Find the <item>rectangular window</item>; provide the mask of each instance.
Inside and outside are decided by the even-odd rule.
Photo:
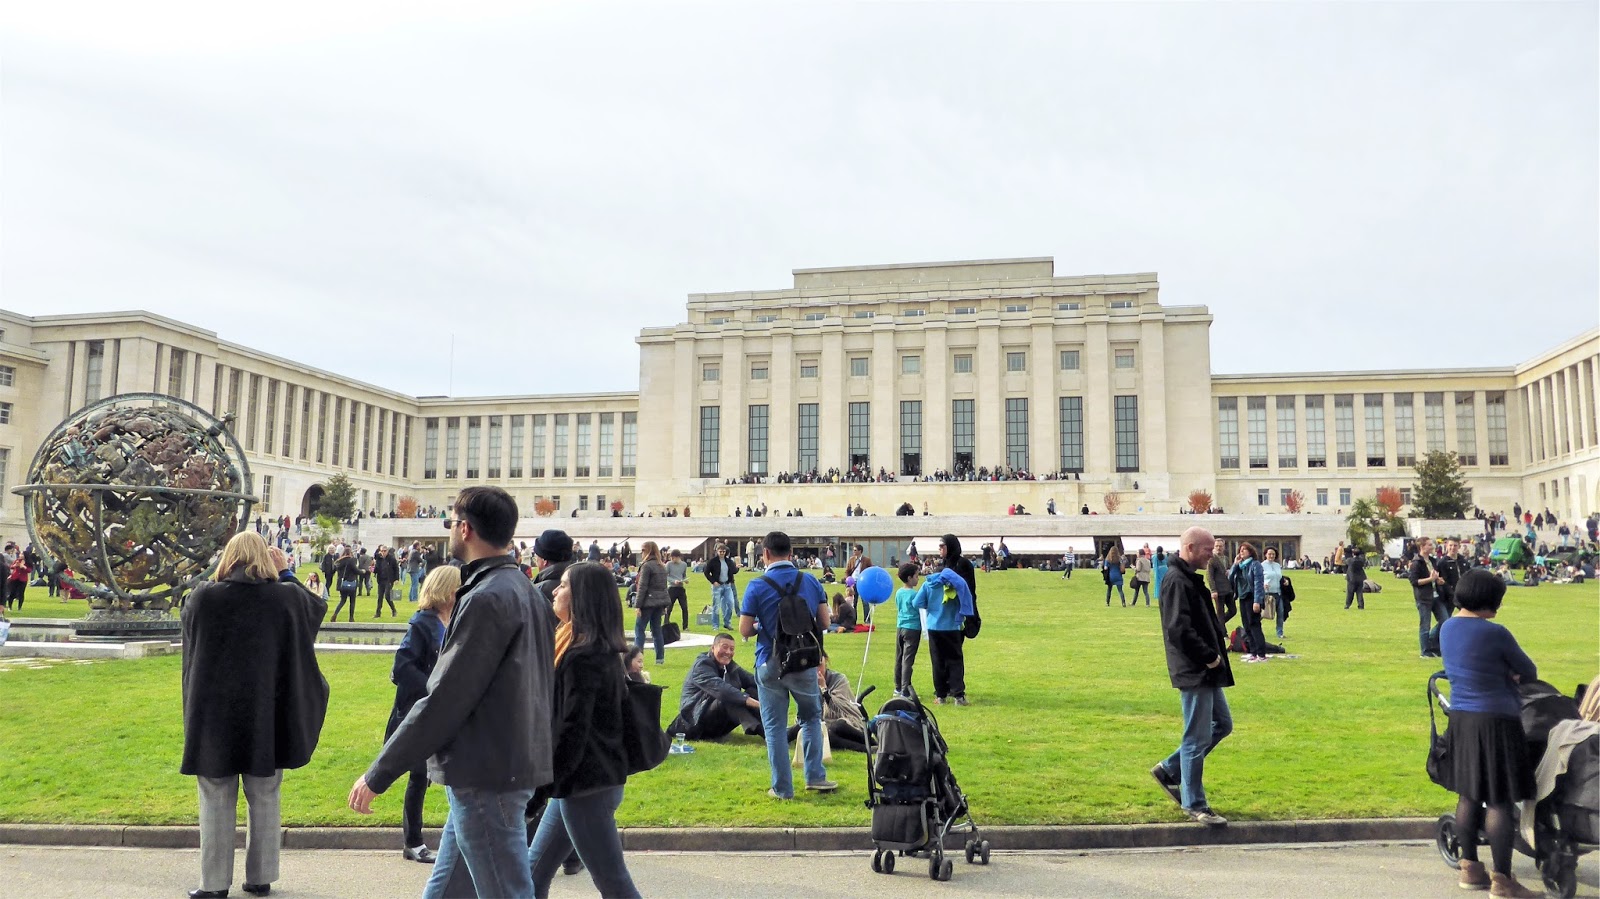
[[[1353,394],[1335,394],[1334,399],[1336,448],[1336,465],[1341,468],[1354,468],[1356,463]]]
[[[902,310],[902,317],[922,317],[926,315],[926,308],[907,308]]]
[[[1295,413],[1295,400],[1293,396],[1278,396],[1276,400],[1278,447],[1278,467],[1292,469],[1297,467],[1297,439]]]
[[[569,435],[570,423],[568,414],[553,414],[553,427],[552,476],[556,478],[567,478],[569,469]]]
[[[1006,353],[1006,364],[1008,372],[1023,372],[1027,370],[1026,360],[1027,358],[1026,352],[1014,351]]]
[[[271,510],[271,504],[273,481],[272,476],[267,475],[263,475],[262,480],[262,486],[260,511],[267,512]]]
[[[1386,467],[1386,441],[1384,433],[1384,403],[1383,394],[1364,394],[1364,418],[1366,434],[1366,463],[1368,467]]]
[[[98,340],[87,342],[86,379],[85,403],[91,403],[103,397],[103,379],[105,359],[105,341]],[[229,411],[236,411],[236,402],[235,407]]]
[[[919,477],[922,473],[921,467],[922,445],[922,401],[900,401],[900,448],[901,460],[899,474]]]
[[[260,420],[261,376],[252,374],[249,381],[249,403],[245,426],[246,438],[246,451],[255,452],[257,445],[257,427]]]
[[[1059,366],[1061,371],[1076,371],[1080,369],[1080,350],[1062,350],[1059,354]]]
[[[1059,397],[1059,411],[1060,471],[1065,472],[1082,473],[1084,466],[1082,403],[1081,397]]]
[[[1138,397],[1131,395],[1114,396],[1114,425],[1116,448],[1116,471],[1121,472],[1137,472],[1140,467],[1138,426]]]
[[[903,355],[901,359],[902,374],[909,375],[913,375],[920,374],[921,370],[920,363],[920,356],[914,355]]]
[[[167,395],[182,398],[187,353],[182,349],[172,348],[169,353]]]
[[[1309,395],[1304,398],[1306,426],[1307,468],[1325,468],[1327,463],[1324,403],[1324,398],[1320,395]]]
[[[1445,409],[1444,394],[1440,392],[1429,392],[1424,395],[1425,448],[1427,452],[1441,452],[1446,450],[1445,427]]]
[[[1505,393],[1501,391],[1487,392],[1485,399],[1488,434],[1489,465],[1494,466],[1509,465],[1509,450]]]
[[[1025,471],[1029,469],[1029,446],[1028,400],[1024,398],[1009,398],[1005,400],[1007,466],[1013,470],[1020,469]]]
[[[551,495],[550,498],[555,511],[560,511],[561,507],[561,495]]]
[[[728,317],[712,317],[708,319],[708,324],[715,326],[724,324],[728,321]]]
[[[1026,304],[1006,304],[1003,310],[1007,313],[1024,313],[1029,311],[1029,306]]]
[[[267,379],[267,390],[265,420],[265,452],[271,454],[277,444],[277,432],[279,393],[279,382],[275,379]]]
[[[973,358],[971,354],[956,354],[953,358],[953,373],[960,374],[968,374],[972,372],[973,368]]]
[[[376,451],[377,449],[375,468],[380,475],[384,472],[385,440],[391,427],[394,423],[394,415],[386,410],[378,410],[376,414],[377,428]],[[390,475],[393,474],[391,461]]]
[[[532,417],[532,460],[529,477],[542,479],[546,476],[547,436],[547,415],[535,413]]]
[[[797,472],[808,473],[818,468],[819,403],[799,404],[797,422],[798,427],[797,438]]]
[[[0,386],[7,387],[14,386],[16,369],[12,366],[0,365]]]
[[[1399,490],[1400,494],[1400,498],[1403,505],[1410,505],[1412,492],[1410,487],[1401,487]]]
[[[769,407],[765,404],[749,405],[747,412],[747,442],[748,470],[750,474],[758,476],[768,475],[769,445]]]
[[[623,412],[622,417],[622,460],[621,477],[636,477],[638,447],[637,412]]]
[[[804,314],[803,319],[805,321],[822,321],[826,316],[826,314],[821,312],[810,312]]]
[[[1136,359],[1134,350],[1130,349],[1119,349],[1114,351],[1114,368],[1124,370],[1130,370],[1135,368]]]
[[[588,511],[589,507],[589,498],[587,494],[580,494],[578,498],[578,511]]]
[[[1280,488],[1279,495],[1279,505],[1287,506],[1291,492],[1291,488]]]
[[[1130,300],[1114,300],[1109,303],[1109,308],[1114,309],[1129,309],[1134,307],[1134,302]]]
[[[605,478],[614,477],[615,429],[615,412],[599,413],[599,453],[598,476]]]
[[[371,495],[371,491],[367,489],[363,489],[361,492],[361,501],[358,507],[359,509],[370,512],[371,507],[370,503]]]
[[[952,446],[953,452],[952,465],[957,474],[974,468],[975,422],[975,401],[971,399],[953,400],[952,415]]]
[[[1081,308],[1079,302],[1059,302],[1056,307],[1057,311],[1077,311]]]
[[[818,377],[818,364],[814,361],[807,360],[800,363],[799,370],[799,376],[803,379],[814,379]]]
[[[1326,488],[1316,488],[1316,505],[1327,507],[1329,498],[1328,491]]]
[[[335,397],[333,413],[333,423],[332,444],[330,458],[330,464],[336,467],[340,464],[340,460],[342,456],[345,399]]]
[[[355,466],[357,419],[357,404],[352,400],[349,404],[348,431],[348,442],[346,462],[346,467],[353,470]]]
[[[858,310],[853,313],[852,318],[857,319],[869,319],[873,317],[873,313],[869,310]]]
[[[951,310],[951,314],[957,316],[976,315],[976,306],[956,306]]]
[[[1456,392],[1455,397],[1457,424],[1456,451],[1460,464],[1467,466],[1477,466],[1476,418],[1475,413],[1475,395],[1471,392]]]
[[[8,479],[9,459],[10,449],[6,448],[0,448],[0,492],[6,491],[8,484]]]
[[[775,314],[757,314],[753,320],[757,323],[772,323],[778,321],[778,316]]]
[[[508,477],[515,479],[520,479],[524,476],[525,424],[526,417],[522,415],[513,415],[510,420],[510,435]]]
[[[284,419],[281,434],[281,455],[287,458],[292,456],[294,427],[294,410],[298,404],[296,402],[296,390],[304,392],[304,388],[299,388],[293,385],[285,384],[283,390],[283,409]],[[304,426],[302,422],[302,431]]]
[[[719,477],[720,441],[720,406],[701,406],[700,411],[699,463],[699,476],[703,478],[712,478]]]
[[[312,390],[302,387],[299,390],[301,402],[300,440],[298,455],[300,460],[304,461],[308,460],[309,445],[312,417]]]
[[[1393,396],[1396,437],[1396,465],[1402,467],[1411,467],[1415,465],[1415,438],[1414,393],[1398,393]]]
[[[444,478],[449,479],[457,479],[460,473],[459,456],[459,443],[460,421],[459,417],[450,417],[446,419],[445,436],[445,455]]]
[[[242,371],[233,368],[230,372],[229,378],[228,401],[227,412],[237,415],[241,410]],[[336,465],[338,453],[334,453]]]
[[[364,406],[363,415],[361,460],[361,470],[366,471],[371,469],[371,451],[375,409],[370,404]]]
[[[851,357],[849,362],[850,368],[850,376],[860,378],[868,377],[869,373],[869,366],[867,357]]]
[[[1350,488],[1339,488],[1339,502],[1341,506],[1349,506],[1351,503],[1352,493]]]
[[[582,413],[574,416],[576,423],[576,459],[574,464],[576,477],[591,477],[590,453],[592,444],[592,431],[593,427],[592,414],[588,413]]]
[[[1270,490],[1267,488],[1258,488],[1257,493],[1257,501],[1258,507],[1265,507],[1269,505],[1270,501]]]
[[[849,463],[851,467],[859,466],[870,467],[870,403],[862,402],[849,403],[848,413]]]
[[[720,364],[708,363],[702,365],[702,380],[708,382],[715,382],[720,380]]]
[[[488,416],[488,435],[486,473],[487,479],[496,480],[502,476],[501,456],[503,448],[504,424],[504,416]]]
[[[606,499],[606,495],[602,494],[597,494],[595,497],[595,509],[598,511],[605,511],[607,508]]]
[[[0,402],[0,425],[8,425],[11,423],[13,404],[9,402]]]
[[[403,467],[400,476],[404,478],[410,478],[409,460],[411,429],[411,419],[408,415],[405,419],[405,427],[402,456],[402,463]]]
[[[1254,469],[1265,469],[1269,467],[1268,454],[1268,443],[1266,423],[1266,396],[1252,396],[1247,398],[1246,408],[1247,414],[1247,434],[1249,457],[1249,468]]]
[[[1218,404],[1219,467],[1224,470],[1238,470],[1240,463],[1239,423],[1237,397],[1219,397]]]
[[[316,462],[321,465],[325,460],[325,451],[327,443],[330,399],[328,394],[322,393],[319,400],[318,423],[318,433],[316,449]]]
[[[750,372],[750,380],[769,380],[769,370],[768,363],[764,362],[759,362],[752,365]]]

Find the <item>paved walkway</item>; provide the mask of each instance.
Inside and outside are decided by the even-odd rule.
[[[1274,845],[1174,850],[1107,850],[1087,852],[994,853],[990,867],[972,867],[957,859],[953,881],[936,885],[926,878],[926,865],[905,859],[892,877],[872,874],[869,853],[778,854],[774,853],[635,853],[628,856],[631,872],[645,896],[693,899],[793,899],[800,883],[809,897],[905,897],[956,896],[1253,899],[1391,896],[1424,899],[1464,896],[1429,843],[1357,843],[1349,844]],[[194,850],[83,848],[0,845],[0,899],[95,896],[107,899],[174,899],[198,884],[198,853]],[[281,880],[272,895],[288,897],[409,897],[419,895],[428,870],[391,852],[305,850],[283,853]],[[586,875],[556,878],[552,897],[591,897],[596,895]],[[1579,865],[1579,896],[1600,896],[1594,855]],[[1531,887],[1540,885],[1530,860],[1518,855],[1516,873]],[[237,858],[236,876],[242,876],[242,851]],[[249,899],[236,885],[232,895]]]

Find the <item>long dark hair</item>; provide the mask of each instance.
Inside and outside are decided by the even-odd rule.
[[[618,654],[625,650],[621,606],[614,578],[598,563],[580,562],[569,566],[564,574],[568,581],[571,599],[570,617],[573,637],[572,647],[591,646]]]

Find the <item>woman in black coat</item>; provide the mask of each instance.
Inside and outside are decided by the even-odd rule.
[[[428,575],[418,599],[418,610],[410,619],[407,633],[396,651],[391,676],[396,688],[394,703],[385,731],[385,740],[392,736],[415,703],[427,695],[428,680],[437,662],[461,582],[460,569],[453,566],[443,566]],[[429,781],[425,762],[409,772],[402,813],[403,833],[403,855],[406,859],[431,864],[436,855],[424,842],[422,836],[422,809]]]
[[[928,631],[930,662],[936,669],[936,683],[945,685],[956,705],[968,706],[965,688],[964,639],[977,636],[981,623],[978,613],[976,579],[972,563],[963,556],[959,539],[951,533],[940,537],[939,548],[944,568],[954,572],[965,581],[973,597],[973,615],[966,618],[962,630]],[[936,702],[943,702],[942,696],[935,696]]]
[[[373,573],[378,585],[378,602],[374,617],[379,617],[384,603],[388,603],[392,617],[396,617],[396,609],[392,594],[393,587],[399,578],[399,568],[391,550],[386,546],[379,546],[373,560]]]
[[[279,797],[283,770],[306,766],[316,748],[327,707],[329,687],[318,666],[313,644],[327,603],[295,581],[287,557],[250,530],[234,536],[224,549],[214,581],[200,585],[188,596],[182,610],[182,681],[184,741],[180,773],[198,777],[202,887],[189,894],[197,899],[226,896],[232,882],[238,793],[241,779],[250,810],[244,890],[265,895],[278,877],[280,817]]]
[[[597,563],[582,562],[572,565],[563,574],[553,596],[556,617],[571,620],[572,644],[557,660],[552,698],[554,739],[552,796],[528,852],[537,897],[546,897],[555,873],[575,848],[602,897],[639,897],[626,865],[614,817],[628,776],[623,734],[626,696],[621,613],[613,578]]]
[[[333,613],[332,620],[337,621],[339,614],[348,602],[350,609],[349,621],[353,623],[356,609],[356,592],[360,574],[359,565],[348,548],[346,548],[334,567],[334,573],[329,582],[329,588],[338,590],[340,600]]]

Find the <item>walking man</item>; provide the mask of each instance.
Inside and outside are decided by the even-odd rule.
[[[705,565],[704,573],[711,586],[712,597],[713,627],[725,630],[731,629],[736,605],[734,579],[738,569],[737,563],[730,557],[727,545],[722,543],[717,545],[717,555]]]
[[[422,895],[427,899],[461,894],[451,879],[463,865],[480,897],[531,897],[534,893],[523,814],[537,787],[552,782],[551,685],[553,677],[553,638],[548,607],[534,600],[534,587],[506,552],[519,516],[514,498],[498,487],[467,487],[457,496],[448,526],[452,556],[462,561],[462,588],[425,696],[412,707],[365,774],[356,780],[347,799],[352,810],[370,815],[373,798],[426,758],[430,781],[443,785],[450,805],[434,869]]]
[[[1364,610],[1365,557],[1361,547],[1353,544],[1346,551],[1344,564],[1347,584],[1344,608],[1349,610],[1353,601],[1359,609]]]
[[[782,673],[780,659],[774,654],[773,637],[779,633],[779,611],[781,599],[790,592],[800,597],[811,610],[819,637],[829,624],[829,609],[824,588],[814,577],[797,569],[791,561],[792,547],[788,534],[774,530],[762,540],[762,561],[766,573],[748,584],[743,600],[739,630],[744,638],[757,637],[755,658],[761,720],[771,768],[770,797],[783,800],[793,799],[794,791],[786,729],[791,695],[795,701],[804,750],[806,789],[828,793],[838,788],[836,782],[828,780],[822,759],[822,701],[815,667]]]
[[[1198,572],[1205,569],[1213,554],[1216,539],[1205,528],[1191,527],[1181,537],[1179,551],[1162,581],[1159,598],[1165,654],[1171,683],[1179,692],[1183,721],[1182,739],[1178,748],[1150,772],[1165,792],[1196,822],[1213,826],[1224,826],[1228,821],[1210,808],[1203,785],[1204,759],[1234,728],[1224,689],[1234,684],[1226,654],[1226,634],[1209,601],[1211,594]]]

